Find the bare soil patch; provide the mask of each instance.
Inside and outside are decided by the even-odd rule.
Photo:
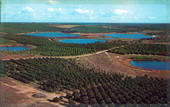
[[[88,34],[86,34],[82,33],[84,34],[80,33],[71,33],[73,34],[77,34],[81,36],[69,37],[55,37],[54,40],[57,41],[61,40],[62,39],[100,39],[106,37],[106,38],[108,37],[103,35],[105,34],[90,34],[92,33]]]
[[[7,34],[9,33],[1,32],[0,33],[1,34]]]
[[[97,67],[107,71],[108,72],[114,72],[124,74],[128,76],[142,76],[147,75],[151,77],[155,77],[162,78],[167,79],[165,78],[170,78],[170,76],[168,75],[167,75],[170,71],[166,70],[155,70],[147,69],[136,67],[131,65],[130,62],[133,59],[129,59],[134,56],[136,55],[122,55],[111,53],[110,53],[104,52],[106,53],[101,53],[97,55],[95,55],[83,57],[81,58],[87,61]]]
[[[151,30],[143,30],[144,33],[155,33],[166,32],[163,30],[159,30],[155,31]]]
[[[52,25],[50,26],[61,28],[71,28],[80,26],[82,25]]]
[[[39,106],[44,107],[53,107],[64,106],[68,105],[67,100],[64,102],[62,101],[58,103],[48,101],[48,100],[52,100],[54,97],[58,97],[62,95],[65,95],[65,93],[56,94],[54,93],[50,93],[36,89],[37,88],[32,87],[28,84],[22,83],[13,79],[8,77],[3,77],[5,78],[1,78],[1,105],[3,105],[3,107],[35,107]],[[35,98],[31,96],[34,94],[36,93],[41,93],[47,96],[46,98]]]
[[[103,34],[117,34],[115,32],[111,33],[70,33],[73,34],[77,34],[81,36],[71,37],[54,37],[54,40],[58,42],[59,40],[64,39],[99,39],[108,38],[112,38],[110,36],[106,36]],[[115,41],[119,40],[126,41],[132,41],[136,39],[121,38],[118,38],[114,39],[104,39],[110,42],[111,41]]]

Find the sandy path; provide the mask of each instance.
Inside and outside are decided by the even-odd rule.
[[[48,38],[49,41],[52,41],[52,39]]]
[[[37,89],[30,86],[28,85],[30,84],[25,84],[15,80],[11,81],[13,82],[13,84],[9,84],[7,83],[1,82],[1,86],[3,86],[3,85],[11,88],[16,90],[15,94],[16,93],[19,94],[23,94],[29,98],[33,100],[38,101],[44,103],[48,103],[52,104],[56,106],[60,106],[60,107],[66,104],[63,104],[68,100],[64,99],[62,99],[66,101],[64,102],[62,102],[62,101],[58,103],[56,103],[48,101],[48,100],[52,100],[53,98],[61,96],[65,96],[67,94],[63,93],[58,94],[46,92],[45,91],[41,91]],[[41,93],[47,96],[46,98],[35,98],[31,96],[34,94],[36,93]]]

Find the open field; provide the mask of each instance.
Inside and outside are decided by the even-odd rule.
[[[50,25],[52,26],[60,28],[71,28],[80,26],[82,25]]]

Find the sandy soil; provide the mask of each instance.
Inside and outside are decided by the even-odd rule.
[[[60,94],[50,93],[36,89],[37,88],[34,88],[28,84],[22,83],[13,79],[9,78],[10,77],[6,77],[1,79],[1,105],[3,105],[3,107],[35,107],[40,107],[38,106],[45,107],[59,107],[68,105],[68,103],[66,99],[64,99],[60,102],[58,103],[48,101],[51,100],[56,97],[62,96],[66,96],[64,95],[66,94],[61,92]],[[48,97],[44,98],[35,98],[31,96],[36,93],[41,93],[46,95]]]
[[[50,38],[47,39],[50,41],[52,41],[52,39]]]
[[[111,34],[109,33],[70,33],[73,34],[77,34],[81,36],[71,37],[54,37],[54,40],[58,42],[59,40],[64,39],[97,39],[108,38],[112,38],[110,36],[106,36],[103,34]],[[111,39],[104,39],[110,42],[113,41],[121,40],[124,41],[132,41],[137,39],[120,38],[113,39],[115,38]],[[112,34],[117,34],[114,32],[112,32]]]
[[[95,55],[84,57],[81,58],[87,61],[95,66],[99,68],[101,68],[109,72],[115,72],[123,74],[130,76],[142,76],[147,75],[152,77],[165,78],[163,79],[169,78],[170,80],[170,75],[166,75],[170,73],[170,71],[166,70],[157,70],[145,69],[133,66],[130,63],[131,59],[130,58],[136,55],[122,55],[111,53],[103,52],[105,53],[103,53],[96,55]]]
[[[52,25],[50,26],[61,28],[71,28],[80,26],[82,25]]]
[[[1,32],[0,33],[1,34],[7,34],[9,33]]]
[[[62,39],[96,39],[107,38],[111,38],[108,36],[104,36],[105,33],[71,33],[73,34],[77,34],[81,36],[71,37],[55,37],[54,40],[57,41],[61,40]],[[107,39],[109,41],[113,41],[111,39]],[[117,39],[112,39],[115,40]]]
[[[163,30],[159,30],[155,31],[151,30],[143,30],[143,32],[148,33],[155,33],[166,32]]]

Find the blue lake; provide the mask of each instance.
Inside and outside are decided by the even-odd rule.
[[[116,39],[114,38],[100,38],[103,39]]]
[[[62,39],[64,40],[60,40],[59,42],[66,43],[70,43],[83,44],[93,43],[98,42],[106,42],[106,40],[92,39]]]
[[[5,50],[12,51],[20,51],[29,50],[29,48],[27,47],[0,47],[0,51],[7,51]]]
[[[153,38],[155,37],[148,36],[141,34],[105,34],[105,36],[108,36],[116,38],[123,38],[132,39],[136,39],[149,38]]]
[[[38,33],[24,34],[25,35],[36,36],[49,37],[72,37],[79,36],[81,35],[73,34],[66,34],[55,32],[47,32],[43,33]]]
[[[170,70],[170,66],[169,68],[170,62],[160,61],[131,61],[131,65],[138,67],[151,69],[160,70]]]

